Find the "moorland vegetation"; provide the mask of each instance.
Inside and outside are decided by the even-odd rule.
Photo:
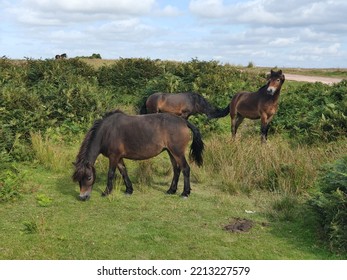
[[[206,237],[206,246],[197,245],[186,251],[172,250],[172,255],[158,247],[160,244],[181,242],[186,245],[182,239],[190,234],[186,229],[182,231],[183,237],[177,237],[167,220],[172,216],[164,216],[154,221],[149,216],[167,211],[162,205],[150,210],[142,202],[122,200],[117,192],[106,201],[130,208],[122,216],[131,213],[131,207],[149,213],[147,223],[142,218],[125,228],[120,225],[126,221],[119,221],[119,232],[132,232],[129,238],[139,238],[136,244],[123,258],[193,258],[192,253],[198,258],[318,258],[344,258],[347,250],[347,138],[347,79],[331,86],[320,83],[311,84],[285,81],[280,98],[280,107],[271,124],[268,144],[260,145],[260,127],[258,122],[248,121],[241,125],[241,134],[234,143],[230,138],[230,117],[212,121],[201,115],[192,117],[191,121],[199,127],[205,141],[204,168],[193,167],[192,174],[197,197],[181,203],[192,203],[177,212],[185,217],[196,218],[200,230]],[[0,206],[3,210],[0,219],[6,221],[6,213],[13,213],[18,223],[14,227],[8,219],[2,229],[4,243],[0,247],[0,258],[93,258],[86,249],[78,250],[72,255],[67,255],[74,243],[68,233],[72,212],[87,208],[109,207],[99,198],[82,205],[74,199],[77,187],[71,180],[72,164],[84,135],[95,119],[116,108],[135,115],[148,96],[154,92],[198,92],[217,107],[225,107],[235,93],[243,90],[254,91],[266,83],[266,70],[257,71],[218,62],[193,59],[188,62],[165,61],[146,59],[119,59],[107,64],[96,66],[81,59],[51,60],[28,60],[17,62],[5,58],[0,60]],[[221,212],[230,209],[236,211],[237,200],[257,209],[255,219],[262,225],[270,223],[281,225],[283,232],[291,225],[297,230],[308,254],[290,253],[291,247],[277,253],[273,246],[263,253],[246,255],[241,252],[246,244],[260,248],[263,242],[248,239],[242,244],[236,241],[239,251],[228,254],[224,248],[233,240],[215,233],[208,225],[226,218]],[[156,191],[170,175],[168,158],[164,155],[154,160],[131,163],[132,176],[144,198],[150,201],[154,191],[154,199],[158,204],[163,194]],[[97,164],[100,175],[96,184],[103,188],[107,163],[101,159]],[[95,243],[101,248],[91,249],[94,253],[107,245],[103,235],[97,234]],[[96,258],[122,258],[110,250],[103,255],[97,254]],[[82,231],[89,227],[84,216],[79,216]],[[179,207],[173,200],[166,199],[173,212]],[[266,234],[260,232],[259,239],[274,235],[269,228]],[[29,209],[33,214],[21,219],[24,209]],[[123,249],[128,239],[122,239],[116,246]],[[61,232],[49,221],[64,225]],[[306,221],[309,232],[299,233]],[[205,214],[206,221],[196,213],[196,208]],[[116,180],[116,189],[123,189],[121,182]],[[54,213],[60,213],[63,217],[55,221]],[[323,254],[318,248],[322,242],[325,247]],[[35,251],[29,244],[41,244]],[[148,230],[148,235],[138,232],[144,228]],[[16,240],[27,243],[22,248]],[[218,236],[222,243],[214,243]],[[258,226],[257,231],[263,231],[263,226]],[[296,238],[281,234],[290,240]],[[63,190],[56,186],[64,183]],[[216,230],[221,231],[220,226],[214,225]],[[192,226],[182,221],[184,227]],[[52,243],[46,238],[53,236]],[[137,216],[132,213],[129,220]],[[58,254],[58,248],[65,248]],[[100,226],[92,225],[95,230]]]

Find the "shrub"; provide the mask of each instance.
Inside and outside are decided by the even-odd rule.
[[[333,251],[343,252],[347,252],[347,155],[345,157],[326,167],[325,171],[321,176],[317,183],[319,191],[310,201],[319,217],[319,221],[322,227],[325,237]]]
[[[19,171],[15,168],[11,166],[1,166],[2,168],[0,174],[0,203],[3,202],[13,201],[19,199],[21,195],[20,192],[20,188],[23,182],[23,177],[19,175]]]
[[[285,93],[281,95],[279,110],[271,124],[271,128],[276,131],[288,134],[291,138],[303,143],[311,144],[323,141],[328,142],[334,141],[341,137],[344,137],[347,133],[347,81],[345,80],[340,83],[332,86],[326,85],[320,83],[308,84],[308,83],[298,86],[289,86]]]
[[[99,94],[99,90],[95,72],[90,66],[78,60],[73,59],[69,60],[59,60],[33,61],[29,60],[18,65],[1,60],[0,64],[5,67],[0,69],[2,79],[0,81],[0,153],[9,155],[15,160],[30,160],[30,150],[28,146],[30,142],[30,132],[40,131],[44,134],[47,129],[59,128],[61,130],[69,131],[76,133],[82,130],[84,125],[103,113],[105,109],[105,104],[109,103],[109,95]]]
[[[162,73],[162,69],[157,65],[155,61],[148,59],[138,59],[122,58],[115,63],[110,66],[104,66],[99,69],[98,74],[98,80],[100,85],[104,87],[109,86],[117,88],[122,88],[129,94],[134,94],[139,89],[144,88],[147,82],[152,79],[156,77]]]

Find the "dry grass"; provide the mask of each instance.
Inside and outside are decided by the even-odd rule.
[[[202,172],[209,178],[225,190],[231,193],[238,193],[243,192],[248,193],[256,189],[265,189],[270,191],[291,194],[299,194],[304,192],[311,187],[317,176],[318,171],[321,165],[337,158],[343,153],[347,152],[345,143],[336,143],[319,147],[297,146],[291,146],[290,143],[279,136],[271,138],[267,144],[261,145],[258,137],[250,136],[232,141],[228,135],[223,135],[214,137],[206,141],[205,164]]]
[[[318,147],[314,146],[294,146],[280,136],[271,136],[267,144],[261,145],[259,137],[250,133],[231,141],[229,134],[211,137],[205,140],[204,165],[201,169],[191,163],[191,182],[213,185],[217,186],[223,190],[233,194],[238,193],[244,193],[248,194],[255,190],[267,190],[272,192],[291,195],[302,194],[311,188],[318,175],[319,170],[323,164],[333,161],[347,152],[346,140],[329,144],[323,144]],[[129,175],[136,188],[140,190],[157,183],[167,185],[171,182],[172,172],[171,164],[165,152],[161,155],[147,161],[134,161],[126,160]],[[57,171],[63,171],[67,169],[76,156],[78,147],[66,147],[47,138],[43,138],[40,134],[32,134],[32,145],[36,155],[36,159],[47,168]],[[107,173],[108,161],[105,157],[99,156],[95,164],[97,173],[102,178]],[[123,184],[120,180],[116,184]]]

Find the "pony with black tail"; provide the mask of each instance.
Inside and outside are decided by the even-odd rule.
[[[211,115],[210,118],[220,118],[225,116],[230,113],[231,120],[231,131],[233,139],[236,135],[237,129],[244,119],[244,118],[255,119],[261,119],[261,142],[266,143],[269,125],[278,108],[279,99],[281,88],[285,80],[285,77],[281,70],[277,71],[278,72],[271,70],[267,83],[255,92],[240,92],[233,96],[229,105],[224,109]]]
[[[75,170],[72,178],[79,183],[80,191],[79,197],[82,201],[89,199],[96,176],[94,164],[99,154],[109,158],[109,165],[107,185],[105,190],[102,195],[109,195],[112,191],[116,168],[118,169],[122,176],[126,187],[125,193],[129,195],[133,193],[133,187],[128,175],[123,159],[140,160],[148,159],[156,156],[165,150],[168,152],[173,170],[173,179],[167,193],[172,194],[176,193],[180,174],[182,171],[184,178],[184,189],[182,193],[182,197],[188,197],[191,191],[190,184],[190,167],[185,157],[185,152],[190,140],[192,131],[193,139],[190,148],[190,158],[200,167],[203,163],[203,155],[204,145],[199,130],[192,124],[183,118],[170,114],[154,114],[130,116],[118,110],[116,110],[105,115],[101,120],[97,120],[85,136],[76,159],[75,166]]]

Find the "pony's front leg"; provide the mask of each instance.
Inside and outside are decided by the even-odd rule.
[[[265,114],[261,116],[261,141],[262,143],[266,143],[267,141],[267,137],[269,128],[269,124],[272,119],[272,116],[269,117]]]
[[[110,158],[109,167],[107,181],[107,185],[105,190],[102,194],[102,196],[106,196],[110,194],[112,192],[113,188],[113,183],[115,176],[116,165],[114,163]]]
[[[267,141],[267,139],[268,127],[269,129],[268,125],[264,124],[266,125],[261,125],[261,141],[262,143],[266,143]]]
[[[133,193],[133,189],[132,184],[129,177],[127,173],[127,170],[125,165],[123,159],[121,159],[118,164],[117,166],[123,178],[124,184],[125,182],[126,189],[125,193],[129,195],[131,195]]]

